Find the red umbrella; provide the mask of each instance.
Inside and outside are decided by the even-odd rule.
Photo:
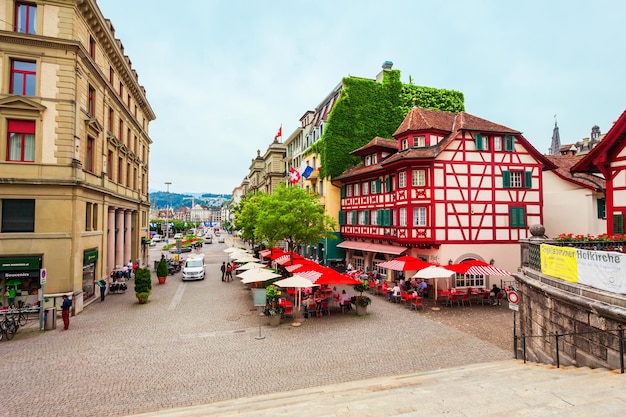
[[[378,264],[378,268],[379,267],[390,269],[397,271],[418,271],[432,265],[431,263],[427,262],[415,257],[406,255],[404,256],[398,257],[388,261]]]
[[[315,284],[322,285],[352,285],[361,284],[361,281],[339,273],[331,269],[332,272],[325,273],[315,281]]]
[[[266,249],[259,252],[260,257],[268,257],[272,256],[272,260],[275,256],[280,256],[286,253],[283,249],[276,247],[271,247],[273,248]]]
[[[300,255],[296,253],[290,254],[292,253],[287,252],[282,255],[277,257],[273,257],[273,260],[278,264],[283,265],[287,265],[293,263],[290,261],[299,261],[306,259]]]
[[[317,269],[321,267],[320,265],[312,261],[306,260],[298,260],[297,262],[292,265],[285,266],[285,269],[289,272],[296,273],[294,272],[304,271],[312,269]]]
[[[477,266],[483,267],[491,265],[483,261],[477,260],[467,260],[457,264],[453,264],[442,266],[445,268],[454,272],[462,274],[466,274],[470,268]]]

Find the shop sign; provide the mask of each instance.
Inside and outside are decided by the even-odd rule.
[[[38,271],[41,267],[41,257],[2,257],[0,260],[0,271],[19,271],[36,270]]]
[[[38,278],[39,276],[39,270],[33,270],[29,271],[0,271],[0,278],[6,278],[7,280],[11,279],[34,278]]]
[[[92,249],[94,250],[89,250],[84,252],[84,259],[83,264],[88,264],[93,263],[98,260],[98,250],[96,249]]]

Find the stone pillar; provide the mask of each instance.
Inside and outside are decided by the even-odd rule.
[[[121,267],[124,263],[124,223],[123,210],[118,209],[115,213],[115,265]]]
[[[107,228],[107,261],[106,259],[107,274],[109,277],[115,266],[115,209],[110,207],[109,207],[108,211]]]
[[[127,263],[131,259],[132,239],[132,211],[127,209],[124,213],[124,255],[124,263]]]

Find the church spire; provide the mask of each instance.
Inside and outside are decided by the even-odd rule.
[[[551,146],[549,152],[550,155],[559,155],[560,153],[560,147],[561,147],[559,131],[558,124],[557,126],[556,114],[554,115],[555,123],[552,138]]]

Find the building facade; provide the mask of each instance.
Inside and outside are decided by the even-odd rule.
[[[414,107],[394,133],[394,141],[376,137],[367,145],[352,152],[362,158],[362,163],[334,179],[342,183],[340,222],[342,242],[339,246],[348,249],[354,265],[372,268],[394,255],[402,253],[414,256],[436,264],[455,263],[469,259],[478,259],[514,272],[520,264],[518,240],[528,237],[528,226],[543,223],[543,169],[555,167],[544,157],[517,131],[463,112],[455,113],[423,109]]]
[[[147,247],[141,238],[148,236],[149,224],[148,167],[150,140],[148,126],[155,116],[121,41],[116,39],[113,25],[101,13],[95,0],[61,0],[53,2],[28,2],[6,1],[0,11],[3,28],[0,32],[0,65],[5,76],[0,78],[0,128],[7,140],[0,141],[1,199],[0,251],[1,255],[0,276],[5,279],[21,270],[19,291],[25,304],[34,303],[40,268],[47,269],[46,295],[68,293],[73,295],[75,312],[80,312],[84,303],[94,298],[96,282],[130,260],[145,259]]]

